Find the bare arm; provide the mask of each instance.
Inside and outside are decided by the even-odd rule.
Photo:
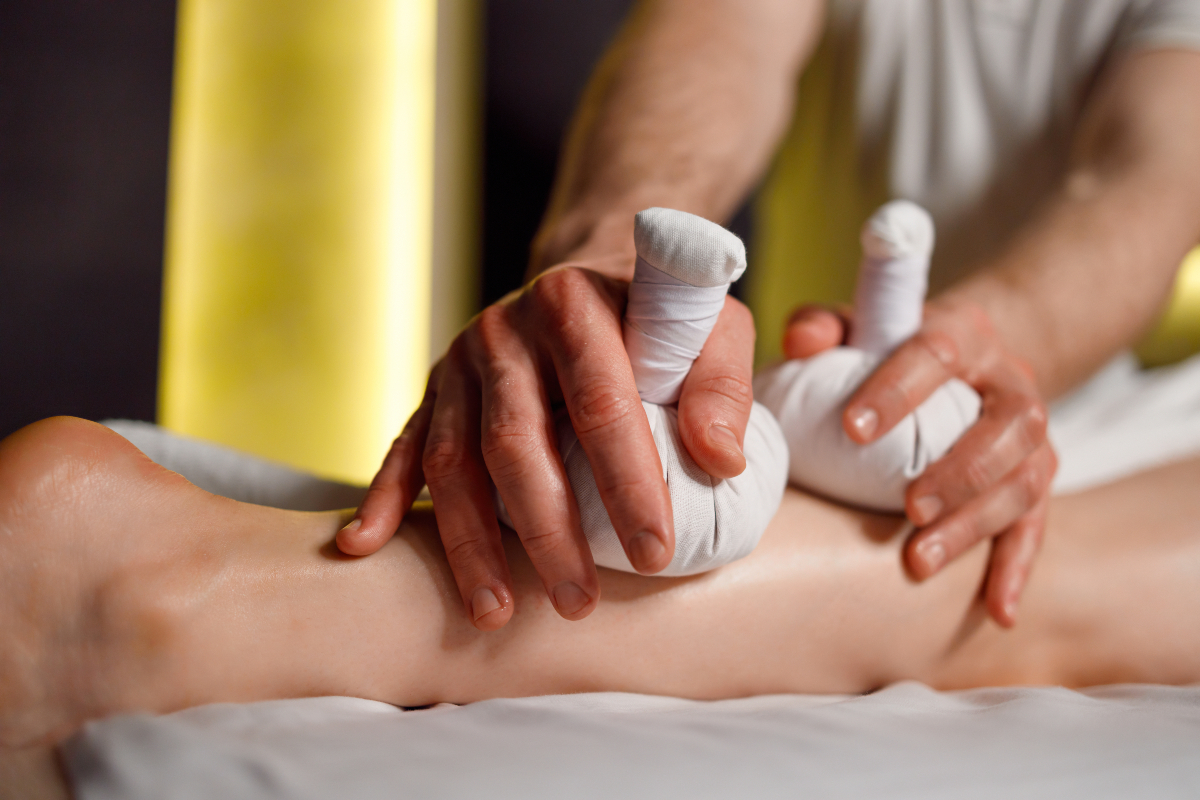
[[[1077,384],[1148,328],[1167,298],[1175,271],[1187,251],[1200,237],[1200,53],[1155,51],[1128,55],[1115,63],[1087,105],[1075,143],[1072,166],[1056,193],[993,261],[930,304],[922,331],[899,350],[865,383],[846,408],[847,432],[858,441],[870,441],[887,431],[951,376],[972,384],[984,398],[983,417],[950,452],[908,488],[908,515],[922,529],[910,542],[908,557],[915,574],[929,576],[982,538],[997,537],[987,592],[990,610],[999,622],[1013,624],[1018,597],[1041,541],[1048,493],[1056,461],[1047,441],[1045,401]],[[826,314],[809,314],[797,321],[788,337],[794,357],[836,342],[843,328]]]
[[[1002,339],[1033,368],[1044,395],[1052,398],[1073,387],[1149,329],[1170,293],[1175,272],[1188,249],[1200,242],[1200,53],[1164,50],[1131,54],[1113,66],[1087,107],[1074,147],[1072,167],[1052,200],[991,264],[942,296],[946,303],[973,301],[986,308]]]
[[[535,248],[533,272],[547,271],[527,286],[485,310],[465,328],[431,375],[425,399],[393,446],[355,519],[337,538],[342,551],[360,556],[375,552],[392,536],[423,484],[427,482],[464,609],[482,630],[502,628],[513,614],[513,584],[492,506],[491,486],[495,485],[558,613],[574,621],[590,615],[600,598],[600,587],[553,435],[553,415],[564,405],[595,473],[600,496],[632,565],[648,575],[665,569],[674,551],[673,518],[660,464],[620,335],[625,283],[632,274],[634,213],[650,205],[670,206],[718,219],[727,216],[767,162],[787,120],[795,77],[817,34],[823,6],[819,0],[650,0],[640,7],[593,83],[574,127],[551,210]],[[746,467],[741,445],[752,405],[751,379],[753,326],[746,308],[730,300],[684,386],[679,406],[680,438],[698,466],[717,478],[733,477]]]
[[[757,0],[659,0],[642,3],[604,59],[589,84],[569,134],[551,202],[533,247],[531,275],[563,262],[580,263],[627,281],[633,268],[632,217],[635,212],[652,205],[676,208],[719,221],[727,220],[766,167],[790,118],[797,76],[818,41],[824,10],[823,1]]]

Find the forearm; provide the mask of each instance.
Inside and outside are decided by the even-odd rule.
[[[549,208],[534,244],[530,268],[531,275],[568,260],[627,280],[633,268],[632,228],[634,212],[653,205],[682,209],[720,222],[730,215],[766,166],[789,118],[796,76],[819,34],[824,4],[818,0],[797,3],[786,0],[648,0],[640,5],[593,75],[570,130]]]
[[[1200,54],[1158,50],[1126,57],[1099,88],[1085,115],[1075,145],[1072,165],[1057,192],[992,262],[938,299],[943,303],[976,302],[984,308],[1010,348],[1032,366],[1045,396],[1055,397],[1080,382],[1119,350],[1130,345],[1153,323],[1171,289],[1174,273],[1188,249],[1200,240],[1200,118]]]

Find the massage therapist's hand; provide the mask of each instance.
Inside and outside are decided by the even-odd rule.
[[[512,587],[493,504],[494,483],[559,615],[573,621],[587,616],[596,607],[600,592],[596,568],[580,525],[578,508],[557,448],[553,410],[565,406],[593,469],[603,502],[632,565],[645,575],[659,572],[670,563],[674,550],[673,516],[661,464],[624,347],[621,327],[627,284],[582,267],[563,266],[550,270],[478,315],[461,333],[431,373],[424,399],[392,446],[354,519],[336,538],[341,551],[355,555],[371,554],[389,540],[424,484],[429,486],[440,534],[467,612],[481,631],[503,627],[514,613]],[[745,468],[741,444],[751,408],[753,322],[746,308],[731,298],[684,386],[679,405],[680,430],[686,448],[700,466],[715,477],[731,477]]]
[[[849,399],[842,422],[851,439],[863,445],[879,438],[915,409],[951,376],[972,386],[982,397],[981,417],[943,458],[931,465],[906,491],[906,513],[919,530],[906,545],[906,560],[914,576],[925,579],[983,539],[994,538],[985,594],[988,611],[1001,626],[1014,625],[1017,603],[1042,540],[1051,481],[1058,461],[1046,437],[1047,413],[1028,366],[1005,349],[983,309],[971,303],[945,304],[929,303],[921,331],[890,355]],[[785,332],[784,349],[788,358],[805,358],[846,341],[850,321],[846,314],[808,305],[794,313]]]

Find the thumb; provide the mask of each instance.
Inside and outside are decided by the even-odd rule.
[[[436,395],[433,389],[434,378],[432,377],[421,405],[409,420],[401,434],[393,443],[354,517],[336,536],[335,540],[338,548],[347,555],[360,556],[370,555],[384,546],[392,537],[424,485],[424,477],[421,460]]]
[[[752,315],[744,305],[732,297],[727,297],[722,311],[698,358],[694,363],[683,385],[678,408],[679,429],[683,444],[698,466],[714,478],[729,478],[740,474],[746,467],[742,444],[753,401],[752,378],[755,333]]]
[[[849,316],[843,311],[824,306],[809,304],[800,307],[793,311],[786,326],[783,341],[783,352],[788,359],[799,359],[811,357],[826,350],[844,343],[848,339],[850,325]]]

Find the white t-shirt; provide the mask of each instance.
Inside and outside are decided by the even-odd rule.
[[[858,229],[877,206],[890,199],[907,198],[928,208],[938,228],[930,280],[933,292],[969,272],[1021,224],[1062,177],[1081,112],[1103,69],[1130,48],[1180,47],[1200,50],[1200,0],[831,0],[824,38],[800,82],[795,119],[760,199],[751,262],[751,298],[760,326],[760,360],[776,355],[784,316],[799,301],[849,301],[859,258]]]

